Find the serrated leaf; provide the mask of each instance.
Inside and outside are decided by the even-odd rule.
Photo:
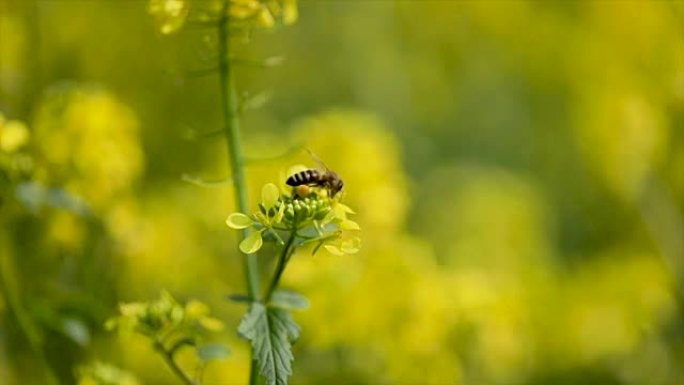
[[[230,350],[225,346],[221,344],[208,344],[198,348],[198,355],[201,361],[208,362],[214,360],[222,359],[230,355]]]
[[[251,309],[243,318],[238,328],[239,334],[251,342],[261,375],[265,378],[267,385],[287,385],[289,377],[292,373],[292,363],[294,359],[291,349],[291,343],[299,339],[300,328],[292,319],[290,313],[285,310],[273,307],[267,307],[259,303],[253,303]]]
[[[256,252],[262,247],[263,243],[262,235],[260,231],[255,231],[247,237],[240,243],[239,247],[242,252],[246,254],[251,254]]]
[[[249,227],[253,224],[253,220],[248,216],[244,214],[240,213],[233,213],[227,218],[226,223],[228,226],[234,229],[243,229]]]
[[[271,299],[271,303],[273,306],[280,307],[286,309],[305,309],[309,307],[309,302],[307,298],[300,294],[295,292],[282,290],[278,290],[273,293]]]

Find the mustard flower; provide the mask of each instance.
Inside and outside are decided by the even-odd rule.
[[[268,183],[262,189],[262,198],[257,211],[249,215],[242,213],[232,213],[225,222],[232,229],[242,229],[249,228],[253,230],[240,244],[240,250],[247,254],[254,253],[262,247],[264,240],[276,242],[281,245],[285,244],[284,238],[293,237],[293,248],[309,244],[315,244],[314,253],[322,246],[330,252],[337,255],[350,254],[356,253],[360,247],[360,239],[354,234],[361,229],[356,222],[347,217],[351,214],[355,214],[353,210],[339,201],[329,198],[321,191],[312,191],[307,197],[301,197],[295,194],[281,193],[274,184]]]

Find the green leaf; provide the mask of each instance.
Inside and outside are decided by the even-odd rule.
[[[254,223],[252,219],[248,216],[244,214],[240,213],[233,213],[227,218],[226,223],[228,226],[234,229],[243,229],[249,227]]]
[[[242,294],[236,293],[235,294],[231,294],[226,297],[229,300],[240,303],[251,303],[253,300],[253,298],[246,294]]]
[[[262,189],[262,203],[267,211],[268,210],[273,207],[274,207],[278,200],[280,194],[278,189],[276,185],[272,183],[267,183],[269,184],[264,185]]]
[[[309,307],[309,302],[307,298],[300,294],[292,291],[278,290],[273,293],[271,300],[271,304],[276,307],[287,309],[305,309]]]
[[[82,321],[78,319],[74,318],[67,318],[63,320],[62,327],[62,332],[73,341],[82,346],[87,346],[90,342],[91,338],[91,334],[89,329],[87,325]]]
[[[273,307],[267,308],[262,304],[254,302],[250,310],[243,318],[238,328],[239,335],[251,341],[260,372],[265,379],[267,385],[287,385],[289,377],[292,373],[292,363],[294,359],[291,349],[291,343],[298,339],[300,332],[299,326],[293,321],[290,313],[285,310]]]
[[[221,344],[208,344],[198,348],[198,355],[201,361],[206,362],[222,359],[230,355],[230,350],[225,346]]]
[[[239,247],[242,252],[246,254],[251,254],[256,252],[262,247],[263,243],[262,235],[260,231],[255,231],[247,237],[240,243]]]

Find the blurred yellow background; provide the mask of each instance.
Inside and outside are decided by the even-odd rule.
[[[242,58],[286,57],[284,65],[269,69],[239,67],[238,86],[251,94],[272,93],[269,103],[244,115],[243,136],[248,157],[273,156],[301,143],[315,152],[346,181],[344,202],[355,209],[362,230],[362,252],[351,256],[297,253],[285,273],[283,285],[307,295],[312,307],[293,316],[304,332],[295,347],[293,384],[629,384],[684,385],[684,1],[389,1],[307,1],[299,1],[296,24],[255,33],[237,47]],[[224,301],[227,294],[246,291],[237,237],[223,222],[235,210],[230,187],[204,188],[182,181],[181,175],[217,180],[230,174],[222,136],[202,135],[221,129],[218,75],[196,73],[213,65],[216,55],[216,31],[189,22],[173,34],[161,35],[145,1],[73,0],[0,0],[0,384],[75,383],[82,367],[103,361],[121,384],[177,384],[145,340],[107,333],[102,326],[122,302],[150,300],[164,288],[181,300],[195,298],[207,303],[227,327],[215,340],[229,344],[233,355],[206,368],[205,384],[240,384],[248,381],[248,345],[234,332],[245,306]],[[294,164],[316,165],[303,150],[290,156],[248,164],[247,173],[253,208],[265,182],[282,183],[287,169]]]

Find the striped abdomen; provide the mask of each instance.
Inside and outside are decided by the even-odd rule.
[[[314,169],[309,169],[293,174],[286,180],[286,184],[290,186],[296,186],[308,184],[321,184],[321,173]]]

